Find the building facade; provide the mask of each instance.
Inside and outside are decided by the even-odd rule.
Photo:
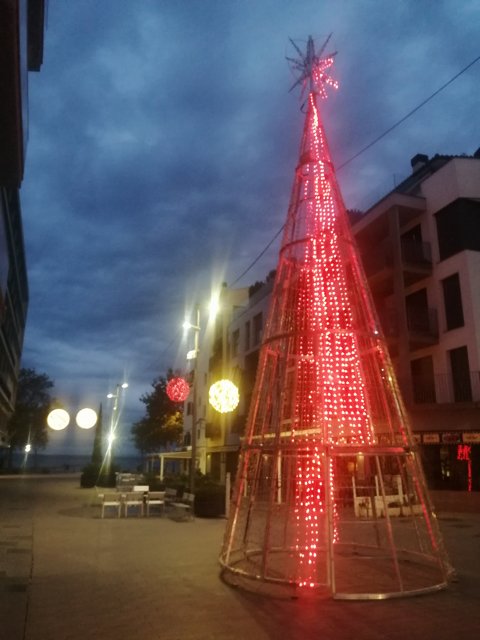
[[[421,452],[428,480],[432,489],[480,490],[480,149],[472,157],[435,155],[432,159],[420,153],[412,159],[412,174],[366,213],[352,218],[352,225],[381,324],[385,335],[415,436]]]
[[[24,175],[25,153],[28,136],[28,72],[39,71],[43,60],[43,44],[45,4],[44,0],[12,0],[0,2],[0,439],[2,446],[8,446],[6,425],[14,408],[18,375],[22,350],[28,303],[28,292],[19,190]]]

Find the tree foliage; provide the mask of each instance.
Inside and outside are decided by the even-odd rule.
[[[101,403],[100,405],[97,420],[95,427],[94,442],[93,441],[92,456],[91,461],[93,465],[100,467],[103,461],[102,441],[103,435],[103,408]]]
[[[132,428],[132,434],[136,448],[142,452],[151,452],[169,449],[173,446],[180,444],[183,431],[183,407],[169,398],[166,392],[166,387],[169,379],[174,375],[170,369],[166,377],[160,376],[152,382],[153,391],[142,395],[140,399],[145,405],[146,411],[144,417],[134,424]]]
[[[55,385],[45,373],[38,374],[34,369],[22,368],[19,374],[15,410],[9,421],[7,429],[10,443],[11,451],[15,448],[24,448],[28,442],[34,450],[44,449],[47,444],[48,440],[47,418],[52,402],[49,390]]]

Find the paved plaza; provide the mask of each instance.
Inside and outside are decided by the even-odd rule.
[[[439,512],[440,525],[451,560],[457,571],[458,579],[447,591],[412,598],[370,602],[352,602],[317,599],[272,599],[241,591],[224,584],[219,576],[218,557],[225,525],[224,519],[200,519],[180,522],[164,517],[101,518],[93,490],[80,488],[78,478],[71,476],[60,478],[46,476],[35,478],[0,478],[0,640],[265,640],[269,639],[316,640],[444,640],[471,640],[480,632],[480,513]]]

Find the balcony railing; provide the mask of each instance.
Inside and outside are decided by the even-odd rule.
[[[408,381],[400,379],[399,382],[407,402],[409,397],[414,404],[428,404],[467,403],[480,401],[480,371],[469,371],[462,375],[449,373],[435,374],[432,376],[417,376]]]
[[[407,311],[407,326],[409,334],[409,341],[411,349],[421,348],[425,346],[437,343],[439,338],[438,317],[437,309],[429,308],[428,309],[416,310],[411,309]]]
[[[407,318],[407,325],[410,347],[413,349],[424,347],[438,342],[439,333],[438,322],[438,314],[436,309],[431,308],[424,310],[409,310]],[[400,332],[398,313],[396,309],[389,308],[379,311],[379,319],[384,333],[388,340],[397,340]]]
[[[432,259],[431,244],[427,242],[421,242],[409,240],[401,240],[401,246],[402,260],[412,264],[416,264],[428,267],[432,265]]]
[[[393,268],[393,256],[392,245],[390,241],[384,241],[375,247],[374,251],[370,250],[362,255],[362,261],[366,275],[370,277],[381,271]]]

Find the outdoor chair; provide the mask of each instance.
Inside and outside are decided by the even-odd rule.
[[[121,509],[122,503],[121,495],[117,492],[104,492],[103,494],[99,494],[99,497],[101,497],[101,517],[104,518],[105,509],[109,507],[115,508],[117,511],[117,517],[120,517],[121,513]]]
[[[170,503],[172,510],[172,515],[174,518],[185,519],[194,519],[194,494],[186,492],[181,499],[178,499]]]
[[[167,507],[172,504],[172,503],[177,501],[177,490],[172,488],[166,488],[165,491],[165,503]]]
[[[124,508],[124,513],[125,517],[128,517],[128,512],[131,507],[135,508],[137,512],[137,516],[143,516],[144,512],[144,504],[146,499],[143,491],[135,491],[129,492],[124,496],[123,502]]]
[[[146,503],[146,514],[148,518],[150,515],[150,506],[159,506],[159,514],[161,515],[163,511],[165,503],[165,491],[153,491],[148,493]]]

